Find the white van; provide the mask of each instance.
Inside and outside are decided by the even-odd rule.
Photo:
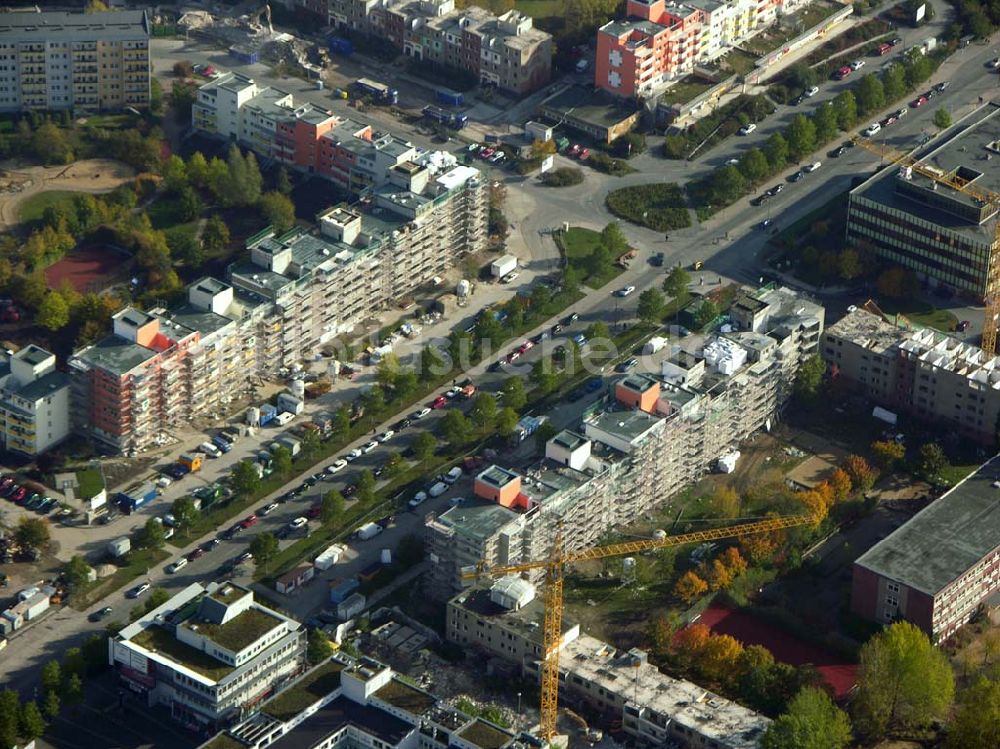
[[[445,493],[448,489],[448,485],[443,482],[436,482],[428,491],[429,497],[437,497]]]
[[[415,508],[422,504],[427,498],[427,493],[423,491],[419,491],[413,498],[409,500],[408,504],[410,508]]]
[[[463,473],[462,468],[458,466],[454,466],[445,474],[444,479],[445,482],[450,485],[456,483]]]
[[[220,457],[222,453],[218,447],[208,442],[206,442],[199,445],[199,451],[212,458],[216,458]]]
[[[166,570],[168,574],[173,574],[177,572],[181,569],[188,565],[188,561],[186,557],[182,557],[177,560],[171,564],[167,566]]]

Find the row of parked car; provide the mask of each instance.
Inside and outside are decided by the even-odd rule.
[[[46,515],[56,508],[58,501],[54,498],[43,495],[19,484],[12,477],[4,477],[0,482],[0,495],[16,504],[42,515]]]

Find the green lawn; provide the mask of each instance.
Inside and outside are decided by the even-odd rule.
[[[70,597],[70,606],[79,611],[83,611],[106,595],[127,585],[140,576],[144,576],[154,567],[168,558],[169,554],[163,550],[134,549],[126,556],[126,562],[111,576],[86,585],[79,590],[75,589]]]
[[[578,267],[585,275],[584,284],[591,288],[600,288],[609,282],[624,270],[616,264],[606,272],[595,276],[588,274],[586,263],[589,257],[600,242],[600,232],[580,227],[572,227],[566,232],[562,232],[557,236],[557,240],[562,247],[567,259],[568,264]]]
[[[558,17],[563,14],[564,4],[561,0],[515,0],[515,8],[520,11],[534,18],[543,18]]]
[[[901,314],[916,325],[933,328],[943,332],[952,332],[959,321],[954,314],[947,310],[939,309],[924,301],[917,299],[893,300],[880,298],[876,300],[881,309],[888,314]]]
[[[617,216],[633,223],[663,232],[690,226],[691,220],[683,192],[676,183],[658,183],[625,187],[609,192],[606,197],[606,204],[609,210]]]
[[[673,104],[683,104],[688,102],[711,88],[713,84],[701,79],[690,76],[681,80],[676,84],[668,89],[664,95],[665,100]]]
[[[723,61],[726,64],[738,75],[745,75],[754,69],[758,57],[741,50],[734,48],[724,56]]]
[[[48,206],[63,205],[68,206],[79,193],[71,191],[57,190],[48,190],[27,197],[20,205],[19,216],[21,222],[32,223],[39,221]]]

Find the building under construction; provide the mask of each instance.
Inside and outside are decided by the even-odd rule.
[[[850,192],[847,225],[847,239],[872,245],[884,261],[910,269],[929,285],[983,300],[1000,292],[1000,243],[997,235],[1000,204],[1000,158],[995,171],[990,160],[1000,156],[1000,103],[990,101],[914,152],[915,166],[909,158],[882,170]],[[874,144],[871,148],[877,151],[882,147]]]
[[[544,459],[520,473],[493,465],[475,477],[475,500],[428,519],[426,535],[431,569],[428,578],[432,592],[442,598],[449,597],[464,586],[463,571],[480,564],[491,567],[545,558],[560,531],[565,550],[573,551],[596,545],[609,530],[635,521],[703,475],[716,461],[758,430],[769,427],[789,398],[800,361],[817,352],[824,321],[824,309],[785,288],[741,294],[729,312],[728,333],[684,338],[685,345],[667,351],[657,376],[633,374],[616,381],[605,397],[585,410],[575,428],[561,432],[547,443]]]

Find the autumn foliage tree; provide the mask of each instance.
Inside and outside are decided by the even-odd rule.
[[[878,475],[877,471],[863,457],[851,454],[845,459],[843,467],[850,477],[852,482],[853,488],[858,491],[867,491],[871,489],[877,479]]]
[[[717,559],[705,564],[705,577],[711,590],[716,591],[728,588],[732,583],[733,577],[732,573],[721,559]]]
[[[698,662],[698,669],[704,676],[715,681],[725,681],[735,669],[739,658],[743,650],[743,646],[731,636],[726,634],[718,635],[712,634],[701,650]]]
[[[729,547],[720,555],[720,559],[734,577],[742,574],[747,571],[748,566],[747,562],[740,553],[739,549],[735,547]]]
[[[709,587],[707,582],[696,573],[692,571],[688,571],[681,576],[676,583],[673,590],[673,594],[683,602],[690,605],[702,595],[708,591]]]
[[[878,466],[884,470],[890,470],[905,457],[906,450],[904,445],[899,443],[894,440],[885,440],[883,441],[876,441],[871,444],[871,449],[874,459]]]
[[[838,466],[831,475],[829,482],[834,495],[835,501],[842,501],[848,498],[852,490],[852,483],[850,475],[844,470]]]

